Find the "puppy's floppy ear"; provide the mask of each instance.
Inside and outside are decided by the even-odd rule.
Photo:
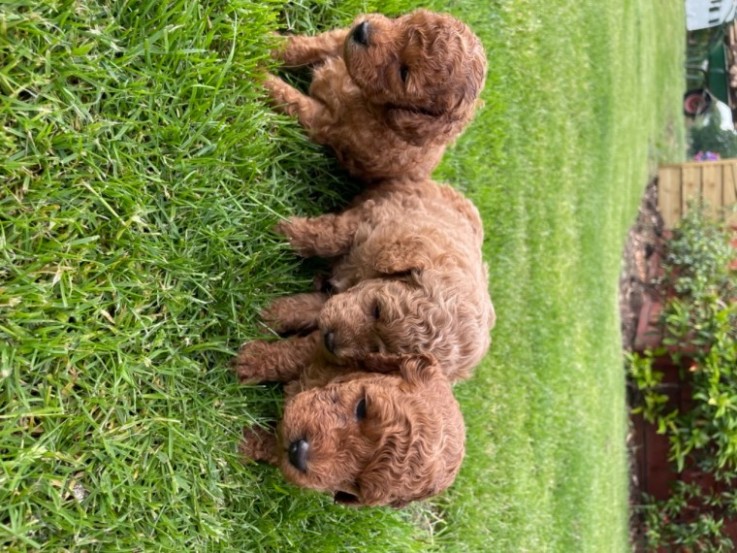
[[[433,141],[447,143],[453,140],[462,130],[471,119],[474,112],[484,103],[476,97],[483,86],[483,78],[479,81],[469,80],[465,82],[456,95],[451,97],[447,106],[434,110],[420,110],[409,107],[388,107],[385,112],[385,123],[402,139],[414,147],[422,147]]]
[[[404,356],[396,354],[380,353],[370,353],[357,360],[360,369],[367,372],[388,373],[399,372],[403,362]]]
[[[438,377],[442,374],[434,357],[429,354],[424,353],[403,357],[400,369],[400,373],[405,380],[412,385],[418,385],[425,384]]]
[[[387,417],[394,421],[406,419],[416,424],[407,427],[408,431],[386,432],[382,444],[356,479],[357,503],[364,505],[383,505],[399,508],[410,502],[434,495],[449,485],[454,475],[453,468],[449,471],[445,461],[445,448],[448,443],[445,438],[447,432],[443,429],[445,406],[433,404],[431,400],[442,386],[435,386],[436,379],[441,379],[448,386],[447,381],[441,374],[432,355],[412,355],[392,356],[383,359],[391,366],[399,359],[399,370],[409,389],[405,389],[407,399],[397,404]],[[446,395],[453,397],[449,389]],[[400,384],[399,390],[406,385]],[[438,408],[438,415],[433,415]]]
[[[370,372],[388,373],[399,372],[403,379],[413,386],[426,383],[441,374],[434,357],[429,354],[406,354],[402,355],[381,353],[374,353],[365,355],[359,362],[361,369]]]
[[[392,482],[392,485],[387,485],[387,477],[392,473],[395,453],[384,446],[381,453],[364,471],[359,477],[360,495],[359,504],[370,506],[388,506],[399,508],[416,499],[421,499],[432,494],[421,494],[405,481]]]
[[[481,103],[478,97],[484,81],[483,70],[473,72],[481,75],[477,77],[469,77],[450,89],[438,95],[432,107],[428,108],[409,106],[387,105],[384,114],[386,123],[399,137],[413,146],[422,147],[432,141],[448,142],[454,138],[470,120],[476,109]],[[478,64],[474,61],[474,67]]]
[[[459,120],[450,116],[446,113],[415,109],[411,107],[389,106],[385,112],[385,118],[387,125],[405,141],[414,146],[420,147],[441,136],[454,134]]]
[[[437,240],[441,238],[429,232],[425,234],[416,233],[396,235],[386,239],[377,252],[373,260],[374,269],[378,272],[385,274],[393,274],[429,268],[433,265],[433,254],[437,248]]]

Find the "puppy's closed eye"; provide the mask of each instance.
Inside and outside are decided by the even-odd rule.
[[[366,415],[366,400],[364,396],[357,402],[355,409],[355,417],[359,422],[365,419]]]
[[[374,304],[374,305],[372,309],[372,316],[375,320],[379,320],[381,316],[381,307],[378,301]]]
[[[402,82],[406,84],[407,81],[409,76],[409,69],[410,68],[405,65],[401,65],[399,70],[400,74],[400,79],[401,77]]]

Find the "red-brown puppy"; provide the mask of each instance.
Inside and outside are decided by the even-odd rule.
[[[369,366],[354,367],[361,371],[345,373],[345,367],[337,369],[318,357],[299,379],[285,388],[288,396],[277,433],[255,428],[246,429],[241,449],[246,457],[271,463],[279,467],[287,479],[299,486],[332,494],[337,502],[360,506],[403,506],[412,501],[430,497],[447,488],[454,480],[464,456],[464,422],[449,383],[435,361],[430,356],[382,356],[374,358]]]
[[[265,83],[276,108],[297,117],[314,141],[331,147],[344,167],[355,176],[367,182],[399,177],[421,180],[427,178],[438,163],[446,146],[456,138],[472,118],[485,80],[486,60],[482,44],[467,26],[449,15],[418,10],[393,20],[378,14],[360,15],[350,29],[334,30],[314,37],[292,36],[276,54],[287,66],[316,65],[308,95],[302,93],[275,76],[269,75]]]

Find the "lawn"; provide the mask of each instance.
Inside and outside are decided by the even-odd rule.
[[[363,10],[398,14],[419,4],[410,1],[375,2],[127,1],[55,1],[0,4],[0,509],[0,549],[11,551],[374,551],[628,551],[626,412],[616,296],[620,253],[649,172],[657,160],[678,160],[685,150],[679,115],[683,76],[683,4],[643,0],[604,3],[525,0],[486,3],[431,2],[465,19],[483,39],[490,59],[484,106],[470,129],[447,154],[436,175],[470,194],[484,215],[492,293],[498,316],[491,353],[471,380],[456,387],[467,422],[467,457],[455,487],[436,501],[402,510],[342,508],[323,496],[288,486],[273,468],[241,463],[236,450],[241,427],[273,420],[279,409],[279,390],[268,386],[238,387],[226,365],[241,341],[261,335],[256,313],[271,298],[309,287],[316,264],[300,262],[270,229],[281,217],[339,208],[355,190],[324,150],[308,142],[297,124],[268,110],[258,81],[276,28],[310,33],[348,23]]]

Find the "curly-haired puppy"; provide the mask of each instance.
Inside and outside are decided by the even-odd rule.
[[[335,364],[349,364],[356,360],[364,360],[378,353],[403,354],[429,353],[436,357],[450,381],[467,377],[488,349],[495,316],[488,290],[487,272],[481,256],[483,229],[478,212],[473,204],[454,188],[429,181],[389,181],[369,188],[345,212],[310,218],[292,217],[278,227],[300,255],[336,258],[329,282],[332,294],[321,292],[300,294],[277,300],[261,314],[269,326],[278,333],[299,332],[296,336],[277,341],[256,340],[244,344],[233,364],[243,381],[293,381],[308,366],[319,348]]]
[[[453,482],[464,456],[464,422],[449,383],[434,360],[428,356],[396,357],[385,356],[369,365],[358,368],[359,372],[344,373],[342,367],[336,372],[330,364],[317,361],[307,369],[296,386],[286,388],[292,394],[285,402],[284,412],[276,433],[257,428],[245,429],[241,450],[246,457],[269,462],[279,467],[287,479],[299,486],[330,493],[337,502],[354,505],[401,507],[411,501],[423,499],[441,492]]]
[[[428,177],[439,161],[447,144],[454,140],[472,118],[485,79],[486,59],[482,44],[467,26],[449,15],[418,10],[393,20],[378,14],[359,15],[351,29],[334,30],[314,37],[291,36],[283,49],[274,53],[288,66],[316,64],[308,96],[303,94],[275,76],[268,75],[265,84],[276,106],[297,117],[314,141],[331,147],[344,167],[353,175],[365,181],[373,181],[404,176],[420,180]]]

